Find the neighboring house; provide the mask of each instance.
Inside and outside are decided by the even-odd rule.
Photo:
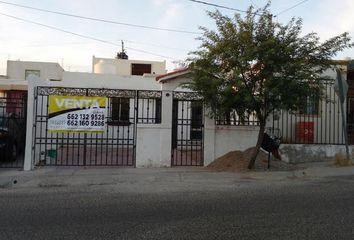
[[[167,86],[167,88],[172,88],[178,91],[183,89],[185,92],[186,90],[187,89],[183,88],[183,84],[191,82],[190,76],[188,75],[190,72],[191,71],[186,68],[182,68],[165,74],[162,74],[156,77],[156,81],[160,84],[161,84],[161,89],[165,89],[166,87]],[[166,84],[164,83],[169,83],[168,85],[164,85]]]
[[[57,63],[45,62],[23,61],[15,61],[7,60],[7,71],[5,76],[0,76],[0,91],[4,92],[5,91],[26,91],[28,84],[27,79],[29,75],[33,75],[39,78],[47,80],[58,81],[62,80],[63,72],[64,74],[64,69]]]
[[[6,163],[0,163],[0,167],[16,167],[23,166],[23,152],[25,141],[24,141],[26,129],[27,109],[28,76],[32,75],[42,79],[46,79],[54,81],[58,81],[62,79],[64,69],[57,63],[24,61],[7,61],[7,71],[6,75],[0,77],[0,128],[11,135],[11,142],[10,146],[11,150],[5,148],[5,151],[12,151],[12,147],[17,152],[13,154],[17,161]],[[0,149],[0,153],[4,153],[4,149]],[[5,159],[5,156],[0,156],[0,158]]]
[[[58,63],[46,62],[19,61],[9,61],[11,60],[7,61],[7,74],[8,79],[20,79],[27,80],[28,76],[32,74],[42,79],[46,79],[61,80],[64,70]]]
[[[6,79],[0,79],[0,89],[11,90],[15,87],[26,91],[28,86],[28,106],[35,106],[28,108],[27,131],[27,146],[24,164],[26,170],[32,169],[35,165],[80,166],[122,166],[145,167],[203,166],[226,153],[235,150],[244,150],[255,145],[258,133],[258,121],[252,114],[246,122],[240,122],[236,114],[232,113],[225,119],[210,119],[202,104],[202,99],[182,85],[191,81],[188,68],[166,73],[165,62],[128,60],[126,56],[121,55],[116,59],[93,58],[93,73],[66,72],[52,65],[43,68],[37,68],[29,64],[18,64],[18,69],[12,65],[14,73]],[[343,141],[341,121],[337,98],[333,90],[333,82],[328,82],[326,86],[327,98],[323,102],[312,99],[305,99],[304,109],[297,113],[277,112],[268,120],[267,127],[272,131],[278,130],[283,138],[282,152],[285,160],[289,161],[303,155],[298,153],[305,151],[307,155],[322,154],[321,158],[332,157],[337,150],[343,148]],[[75,96],[82,99],[104,98],[106,113],[103,121],[97,124],[104,124],[104,131],[96,132],[58,132],[48,130],[49,106],[50,96],[61,96],[66,99]],[[347,62],[338,62],[346,75]],[[33,76],[26,82],[26,71]],[[325,73],[335,78],[335,71]],[[14,80],[12,76],[22,77],[22,80]],[[12,105],[8,104],[2,109],[11,109]],[[45,69],[52,69],[52,76]],[[76,122],[71,119],[67,119],[72,124]]]

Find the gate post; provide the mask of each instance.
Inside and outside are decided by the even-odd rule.
[[[215,157],[215,120],[210,118],[206,113],[207,110],[205,109],[204,113],[205,117],[204,122],[204,166],[206,166],[213,161],[214,161]]]
[[[28,77],[28,81],[27,108],[26,131],[26,140],[24,162],[24,171],[28,171],[33,169],[33,158],[32,160],[33,154],[33,141],[34,131],[33,133],[34,125],[34,117],[35,95],[35,84],[39,79],[38,77],[31,75]]]
[[[161,165],[164,166],[171,166],[171,159],[172,127],[172,114],[173,96],[173,92],[171,91],[162,91],[162,106],[161,121],[160,142],[160,157]]]

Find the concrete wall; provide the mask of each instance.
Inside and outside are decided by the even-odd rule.
[[[168,162],[166,163],[162,161],[160,157],[161,147],[160,143],[161,141],[160,135],[161,129],[161,124],[156,125],[154,124],[143,125],[139,124],[137,127],[137,131],[136,154],[136,167],[169,167],[170,165]]]
[[[25,79],[25,71],[28,70],[39,70],[40,72],[40,78],[43,79],[54,79],[58,80],[62,79],[62,77],[64,70],[58,63],[40,62],[18,61],[12,61],[8,60],[7,63],[7,77],[10,79]]]
[[[345,146],[343,145],[326,145],[304,144],[281,144],[280,147],[280,151],[283,161],[290,163],[303,163],[307,162],[326,161],[335,161],[335,154],[340,152],[344,154],[346,153]],[[352,156],[353,152],[353,146],[349,146],[350,156]]]
[[[259,129],[258,127],[248,126],[216,126],[215,133],[215,159],[223,155],[228,152],[238,150],[242,151],[247,149],[256,145]]]
[[[93,56],[92,65],[92,72],[94,73],[103,74],[107,74],[122,75],[126,76],[131,75],[132,69],[132,64],[151,64],[151,74],[164,74],[167,72],[166,67],[166,62],[164,61],[155,61],[133,60],[116,59],[102,58],[97,58]]]

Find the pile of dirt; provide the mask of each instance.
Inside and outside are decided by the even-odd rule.
[[[240,172],[248,171],[248,165],[255,147],[253,147],[242,151],[233,151],[226,154],[216,159],[207,166],[206,167],[207,169],[215,171],[233,171],[237,172],[242,171]],[[260,150],[255,163],[255,169],[266,169],[268,162],[268,154]],[[280,165],[283,169],[286,164],[278,160],[274,160],[272,157],[271,167],[275,167],[278,169]]]
[[[232,151],[216,159],[212,162],[205,168],[207,168],[211,170],[222,171],[243,171],[247,170],[248,163],[245,159],[242,151]]]
[[[261,160],[261,162],[268,161],[268,154],[261,150],[260,150],[257,156],[256,161],[260,162]],[[250,147],[252,148],[249,148],[244,151],[243,150],[243,154],[245,158],[248,162],[251,158],[252,154],[255,149],[255,147]]]

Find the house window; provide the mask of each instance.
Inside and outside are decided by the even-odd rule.
[[[128,125],[129,123],[130,102],[130,98],[124,98],[114,97],[112,98],[111,99],[110,110],[110,114],[111,118],[109,122],[109,124],[114,125]]]
[[[131,64],[131,74],[134,75],[143,75],[145,73],[149,73],[150,75],[151,71],[151,64]]]
[[[305,115],[318,115],[319,113],[319,101],[318,97],[313,97],[307,96],[305,100],[304,98],[304,103],[302,108],[300,108],[299,113]]]
[[[25,70],[25,78],[27,81],[28,76],[32,74],[33,75],[39,77],[40,77],[40,70]]]

